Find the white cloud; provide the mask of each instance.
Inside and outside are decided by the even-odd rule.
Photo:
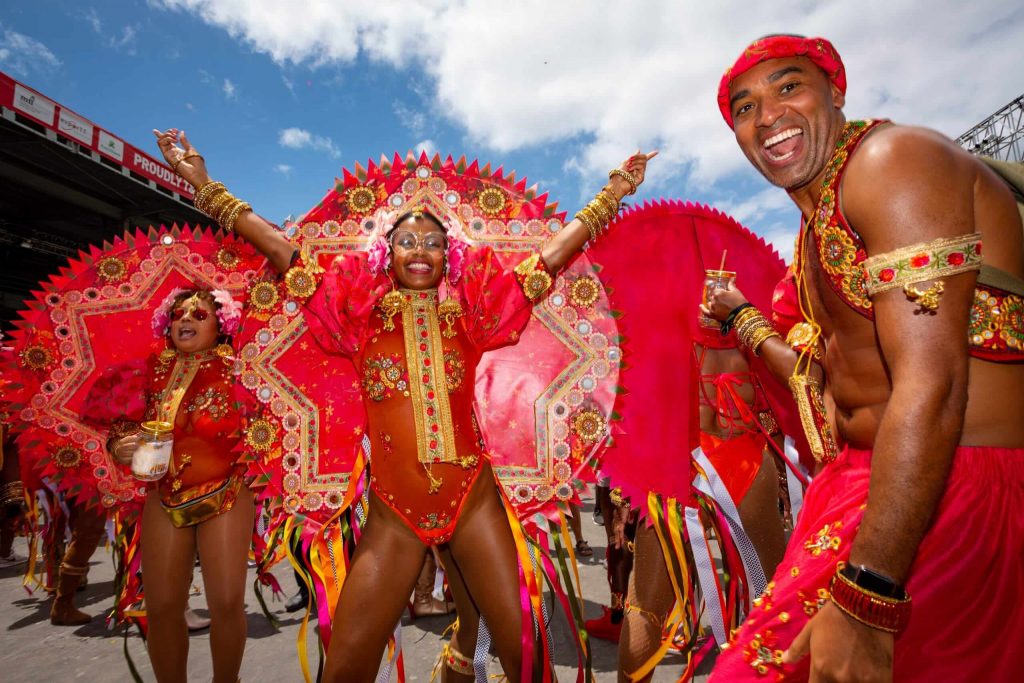
[[[746,225],[758,224],[773,212],[791,207],[791,202],[786,194],[773,187],[768,187],[755,194],[736,200],[721,200],[716,203],[716,207],[727,213],[738,221]]]
[[[120,36],[114,35],[107,35],[104,31],[102,20],[95,8],[90,8],[84,15],[84,19],[92,28],[95,33],[102,38],[108,47],[125,52],[130,55],[135,55],[135,42],[137,30],[135,26],[129,25],[123,27]]]
[[[292,127],[280,131],[279,138],[279,144],[285,148],[300,149],[307,148],[326,152],[333,158],[339,158],[341,153],[331,138],[315,135],[308,131],[300,128]]]
[[[651,187],[677,196],[714,197],[723,179],[754,176],[717,111],[715,96],[719,77],[750,39],[772,32],[799,32],[831,38],[847,63],[850,84],[846,110],[851,117],[880,116],[927,125],[954,137],[1024,91],[1024,71],[1012,68],[1024,55],[1024,10],[1007,0],[936,0],[926,5],[914,0],[867,0],[857,3],[807,1],[753,4],[732,0],[710,3],[693,0],[659,0],[630,4],[599,0],[495,2],[490,1],[383,3],[372,0],[305,0],[301,13],[276,0],[153,0],[167,8],[193,13],[282,64],[349,65],[361,52],[374,61],[400,68],[420,66],[428,111],[437,112],[465,131],[472,143],[499,152],[572,140],[573,150],[566,166],[593,180],[636,148],[658,147],[663,154],[652,164]],[[414,129],[419,120],[414,116],[402,124]],[[395,114],[410,113],[403,104]]]
[[[112,48],[126,51],[129,54],[135,54],[136,27],[129,25],[122,28],[122,32],[120,37],[110,37],[108,43]]]
[[[85,15],[85,19],[92,27],[95,33],[99,35],[103,35],[102,22],[95,8],[90,8],[88,12]]]
[[[408,107],[403,101],[396,99],[392,104],[393,110],[401,125],[408,130],[413,137],[418,137],[422,135],[426,127],[427,120],[427,116],[425,112],[421,110]]]
[[[222,90],[227,100],[233,100],[237,99],[237,89],[234,83],[229,79],[225,78],[223,82]]]
[[[39,72],[49,72],[61,66],[61,62],[46,45],[26,35],[5,28],[0,35],[0,67],[16,76],[24,78]]]
[[[424,152],[429,156],[433,156],[437,150],[434,141],[430,139],[424,139],[414,145],[413,150],[418,156],[421,151]]]
[[[289,177],[293,169],[292,165],[284,164],[277,164],[273,169],[287,178]]]

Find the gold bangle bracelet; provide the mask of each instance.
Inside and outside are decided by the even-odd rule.
[[[740,311],[735,317],[732,323],[733,327],[738,327],[752,318],[758,316],[763,317],[759,310],[753,306],[749,306]]]
[[[592,225],[592,219],[587,216],[582,209],[575,214],[575,218],[581,222],[588,231],[591,240],[596,239],[596,229],[594,225]]]
[[[636,193],[639,184],[634,176],[629,172],[619,168],[615,168],[609,172],[609,177],[618,176],[627,181],[631,188],[630,195],[632,195]]]
[[[201,204],[197,204],[198,209],[211,216],[226,202],[231,200],[232,196],[226,189],[219,189],[207,196]]]
[[[590,203],[588,203],[586,208],[592,212],[602,226],[608,222],[609,222],[612,216],[605,206],[593,199]]]
[[[595,199],[597,201],[602,205],[607,208],[613,218],[618,212],[619,208],[619,204],[608,197],[609,194],[606,190],[602,189],[597,195]]]
[[[201,207],[207,205],[212,198],[221,192],[225,192],[226,188],[221,182],[211,181],[202,186],[195,194],[193,202],[197,208],[201,210]]]
[[[235,224],[240,216],[246,211],[251,211],[252,206],[245,202],[239,202],[229,216],[226,222],[221,225],[228,232],[234,232]]]
[[[582,211],[591,218],[595,231],[595,233],[599,233],[605,224],[606,221],[603,216],[589,204],[582,210]]]
[[[219,223],[221,216],[233,201],[237,201],[231,194],[225,191],[223,194],[219,195],[212,200],[209,205],[209,210],[204,212]]]
[[[227,190],[223,183],[211,180],[205,183],[199,188],[196,191],[194,197],[194,202],[197,206],[203,202],[208,194],[212,193],[215,189],[222,189]]]

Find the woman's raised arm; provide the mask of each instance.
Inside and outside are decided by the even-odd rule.
[[[222,209],[227,202],[217,205],[221,197],[213,194],[224,195],[227,191],[215,188],[207,171],[205,160],[188,141],[183,131],[173,128],[165,131],[153,130],[163,157],[173,170],[196,189],[196,207],[202,211],[207,203],[211,203]],[[281,231],[251,210],[248,204],[243,203],[232,217],[229,213],[225,216],[227,224],[221,223],[225,229],[232,230],[262,253],[278,271],[283,273],[289,268],[295,250]],[[204,196],[210,196],[210,202],[199,201]],[[208,214],[217,219],[216,210]],[[213,187],[214,192],[202,192]]]
[[[638,151],[609,174],[609,182],[589,205],[577,213],[576,217],[555,236],[546,242],[542,248],[541,257],[548,270],[554,275],[590,240],[596,238],[599,233],[618,211],[619,204],[624,197],[635,192],[637,187],[643,182],[648,161],[656,156],[659,152],[642,153]]]

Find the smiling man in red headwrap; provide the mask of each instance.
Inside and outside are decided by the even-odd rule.
[[[788,377],[825,463],[812,484],[782,564],[715,668],[712,680],[911,681],[1011,680],[1018,676],[1024,637],[1024,395],[1024,254],[1021,216],[1008,187],[985,165],[934,131],[879,121],[845,121],[846,74],[841,60],[828,40],[786,35],[761,38],[749,46],[722,79],[717,101],[743,152],[768,181],[786,190],[805,218],[794,257],[802,333],[789,341],[816,350],[835,409],[826,418],[816,380],[777,333],[760,340],[760,354],[772,368]],[[722,319],[745,299],[732,288],[713,293],[710,312]]]

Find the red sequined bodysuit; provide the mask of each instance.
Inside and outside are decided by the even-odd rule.
[[[174,435],[173,455],[168,474],[157,483],[163,503],[168,506],[179,506],[222,488],[231,478],[243,476],[245,468],[239,461],[238,449],[242,436],[241,414],[235,396],[231,361],[218,357],[214,349],[194,354],[181,353],[163,362],[158,357],[152,367],[152,391],[146,415],[147,420],[170,419],[173,415]],[[219,512],[229,511],[234,503],[234,496],[227,496]]]
[[[529,319],[532,308],[513,272],[502,267],[491,249],[471,249],[462,277],[442,301],[437,290],[394,290],[387,275],[370,273],[364,253],[338,256],[307,304],[309,326],[322,347],[351,357],[359,373],[371,447],[370,485],[375,494],[398,514],[425,544],[446,543],[451,537],[464,501],[487,456],[472,410],[477,366],[483,351],[514,342]]]

